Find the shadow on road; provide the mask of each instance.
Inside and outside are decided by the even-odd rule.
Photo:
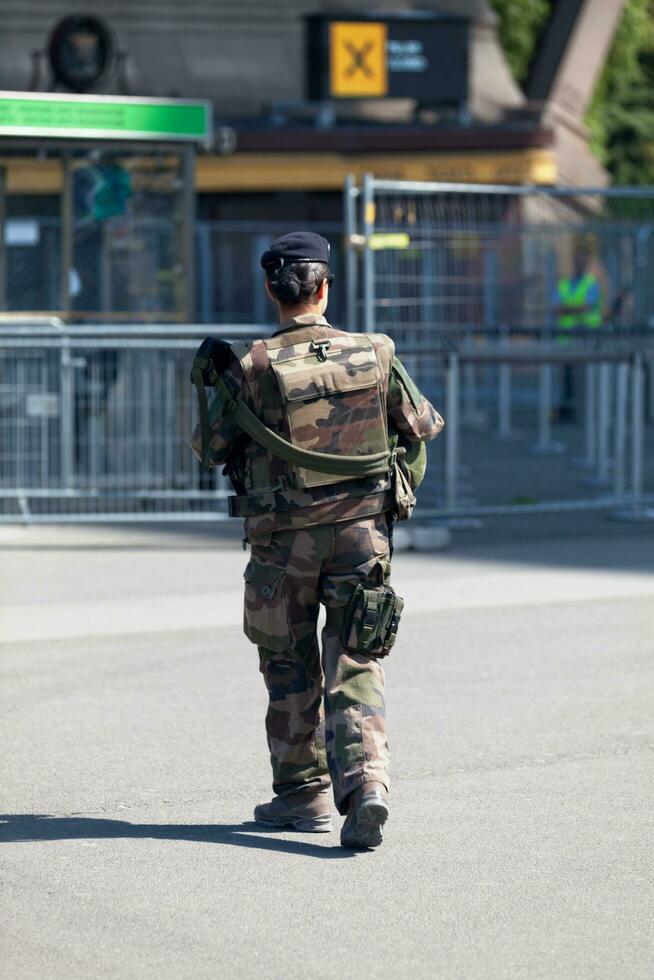
[[[313,844],[302,841],[287,841],[273,836],[274,830],[267,835],[265,829],[252,822],[245,822],[238,824],[133,824],[127,821],[78,817],[54,817],[44,814],[0,814],[0,843],[47,841],[79,839],[153,839],[223,844],[283,852],[326,859],[354,857],[353,853],[345,850],[339,846],[332,847]]]

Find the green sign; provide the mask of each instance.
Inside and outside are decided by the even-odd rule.
[[[0,135],[62,138],[182,141],[205,143],[211,138],[211,107],[209,102],[190,102],[141,98],[78,96],[0,92]]]

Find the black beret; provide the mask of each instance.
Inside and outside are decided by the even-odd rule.
[[[300,231],[284,235],[272,242],[268,250],[262,255],[261,264],[264,269],[270,265],[282,266],[288,263],[303,261],[321,262],[329,265],[330,244],[325,238],[314,232],[306,232]]]

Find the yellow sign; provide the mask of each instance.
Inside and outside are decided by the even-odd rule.
[[[373,251],[384,250],[401,250],[408,249],[410,245],[410,236],[406,233],[375,233],[368,236],[368,245]]]
[[[387,35],[387,24],[372,22],[331,22],[330,27],[330,94],[334,97],[382,97],[387,94],[388,88],[387,53],[386,49]]]

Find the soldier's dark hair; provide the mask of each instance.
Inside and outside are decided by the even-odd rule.
[[[306,261],[305,262],[279,263],[274,262],[266,266],[266,277],[272,294],[277,299],[281,306],[295,306],[308,301],[312,298],[326,279],[331,283],[332,277],[327,264],[322,262]]]

